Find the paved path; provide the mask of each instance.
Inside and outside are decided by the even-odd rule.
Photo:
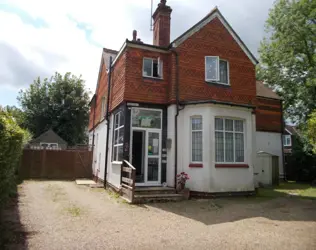
[[[73,182],[43,181],[28,181],[19,186],[19,198],[18,209],[21,223],[24,229],[28,249],[137,249],[282,249],[316,249],[316,201],[306,200],[301,200],[294,198],[280,198],[263,202],[259,202],[247,199],[188,201],[176,203],[153,204],[144,206],[131,206],[123,202],[113,194],[109,194],[102,189],[91,189],[87,187],[78,186]]]

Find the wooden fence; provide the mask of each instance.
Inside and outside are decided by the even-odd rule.
[[[24,149],[21,161],[19,172],[20,177],[24,179],[32,178],[51,179],[65,179],[88,178],[92,178],[92,151],[84,150],[42,150]]]

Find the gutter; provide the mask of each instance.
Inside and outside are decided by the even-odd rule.
[[[226,102],[213,100],[203,100],[201,101],[185,101],[180,103],[183,105],[192,105],[203,104],[207,104],[211,103],[212,104],[227,105],[236,107],[240,107],[252,109],[255,109],[256,107],[252,105],[244,104],[238,104],[230,102]]]
[[[106,190],[107,176],[107,171],[108,155],[109,137],[109,132],[110,126],[109,121],[109,117],[110,111],[109,113],[110,97],[111,83],[112,65],[112,56],[110,56],[109,63],[108,82],[108,89],[107,98],[106,117],[107,127],[106,138],[106,142],[105,157],[105,161],[104,180],[104,187]]]

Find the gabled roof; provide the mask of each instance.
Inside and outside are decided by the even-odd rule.
[[[255,65],[259,63],[258,62],[257,60],[241,39],[223,16],[217,7],[215,7],[211,12],[200,21],[184,33],[177,38],[171,43],[173,47],[177,47],[188,38],[201,29],[215,18],[217,17],[232,36],[237,43],[249,58]]]
[[[267,86],[261,81],[256,81],[256,95],[259,97],[263,97],[267,98],[274,99],[282,100],[282,98],[271,89]]]
[[[36,138],[30,141],[32,142],[29,143],[41,143],[39,142],[53,143],[55,142],[61,144],[66,144],[68,143],[64,140],[57,134],[51,129],[49,129]]]
[[[299,134],[295,126],[290,125],[286,125],[285,128],[286,131],[291,135],[295,135]]]

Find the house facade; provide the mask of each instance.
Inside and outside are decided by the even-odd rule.
[[[245,192],[254,190],[254,171],[257,150],[263,145],[257,143],[257,137],[269,135],[274,148],[282,150],[282,111],[280,101],[266,97],[258,98],[255,71],[257,61],[216,7],[199,22],[175,40],[170,42],[170,21],[172,9],[162,0],[154,13],[153,45],[145,44],[138,38],[135,30],[132,40],[126,40],[119,51],[103,49],[96,92],[91,101],[89,129],[90,144],[94,146],[93,172],[97,177],[116,189],[120,188],[122,160],[128,160],[136,169],[136,186],[162,186],[176,187],[176,174],[185,171],[190,177],[187,186],[193,191],[206,193],[221,192]]]

